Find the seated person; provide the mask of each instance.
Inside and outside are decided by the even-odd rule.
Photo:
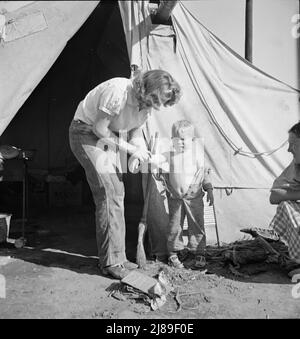
[[[184,249],[184,244],[182,234],[182,229],[185,216],[187,216],[188,224],[188,248],[195,256],[198,267],[206,266],[205,260],[206,236],[204,226],[204,209],[203,198],[206,190],[207,194],[207,201],[212,205],[214,200],[213,193],[213,188],[209,176],[209,170],[204,167],[204,152],[200,152],[196,145],[198,141],[194,134],[194,127],[188,120],[181,120],[174,123],[172,127],[172,137],[173,149],[169,154],[164,153],[164,160],[168,162],[169,171],[166,173],[161,172],[156,175],[156,179],[162,180],[166,189],[169,208],[169,223],[167,231],[167,236],[168,262],[170,266],[177,268],[183,268],[183,264],[178,257],[178,253]],[[160,164],[159,168],[167,168]],[[153,158],[152,164],[155,162]]]
[[[274,182],[271,190],[270,199],[270,203],[278,205],[276,213],[270,224],[270,228],[274,229],[283,241],[287,244],[290,258],[297,263],[300,264],[300,121],[289,130],[289,136],[288,140],[289,144],[288,151],[292,153],[293,159],[289,165]],[[298,272],[290,272],[289,275],[300,273],[300,268]]]

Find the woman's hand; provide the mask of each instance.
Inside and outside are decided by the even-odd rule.
[[[165,156],[161,154],[152,154],[149,160],[150,163],[152,168],[154,169],[158,169],[160,168],[164,170],[165,171],[169,171],[169,165]]]
[[[151,152],[144,148],[140,147],[133,153],[133,155],[132,156],[137,159],[142,163],[150,160]]]
[[[129,159],[128,166],[130,173],[136,174],[137,173],[140,171],[140,167],[141,163],[140,163],[139,159],[135,158],[132,156]]]
[[[128,165],[129,171],[132,173],[138,173],[141,169],[141,167],[142,163],[147,162],[150,160],[151,154],[147,149],[140,147],[138,147],[136,151],[132,154],[129,160]]]

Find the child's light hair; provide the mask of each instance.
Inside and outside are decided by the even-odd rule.
[[[172,138],[180,138],[184,136],[194,137],[194,127],[190,121],[186,120],[179,120],[174,123],[172,127]]]
[[[157,110],[159,109],[161,105],[165,106],[171,106],[177,103],[181,96],[181,90],[180,86],[177,82],[168,72],[161,70],[152,70],[142,73],[137,73],[133,80],[133,83],[136,94],[136,97],[140,104],[145,104],[146,107],[152,107]]]

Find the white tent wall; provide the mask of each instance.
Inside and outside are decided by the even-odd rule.
[[[253,0],[253,64],[273,76],[281,80],[294,87],[300,88],[299,71],[299,63],[300,55],[298,48],[300,39],[292,34],[293,30],[297,33],[297,22],[299,31],[299,22],[296,17],[299,12],[299,0]],[[184,0],[184,4],[193,14],[197,19],[236,52],[244,58],[245,52],[245,0]]]
[[[227,44],[236,52],[243,57],[244,56],[245,42],[245,0],[184,0],[184,4],[199,21],[223,41]]]
[[[294,87],[300,88],[300,58],[299,43],[300,25],[299,8],[300,4],[299,0],[254,0],[253,7],[253,64],[271,75],[285,82]],[[298,38],[294,33],[298,32]]]
[[[41,13],[44,17],[46,22],[47,28],[42,31],[4,44],[1,49],[0,54],[1,61],[0,66],[0,135],[1,135],[19,109],[40,81],[46,74],[65,46],[67,41],[71,38],[88,17],[97,4],[97,1],[90,1],[86,4],[79,2],[62,2],[59,4],[48,2],[36,2],[29,5],[8,13],[6,20],[16,20],[22,16],[28,16],[34,13]]]
[[[195,125],[196,135],[205,138],[206,162],[212,169],[213,182],[216,189],[216,209],[221,241],[232,241],[241,238],[240,229],[250,224],[267,228],[275,209],[268,202],[269,191],[275,177],[287,166],[291,159],[286,150],[286,145],[268,156],[260,155],[254,158],[254,153],[266,152],[276,149],[286,141],[288,129],[299,119],[299,94],[296,90],[264,73],[244,60],[204,27],[185,7],[183,1],[175,7],[172,18],[175,31],[164,25],[149,25],[144,7],[138,7],[142,14],[131,21],[128,28],[128,20],[124,20],[126,32],[131,32],[131,36],[139,35],[145,38],[137,43],[133,37],[128,45],[131,62],[138,65],[143,69],[152,69],[159,68],[166,69],[178,79],[183,89],[183,97],[177,106],[167,109],[162,109],[159,114],[153,113],[150,128],[152,132],[158,131],[162,137],[170,137],[171,126],[178,119],[187,118]],[[159,193],[151,195],[149,215],[149,227],[154,229],[153,235],[167,227],[168,219],[165,212],[158,213]],[[123,8],[131,3],[121,3],[123,18],[131,10]],[[157,244],[160,239],[156,238],[151,242]],[[217,241],[214,237],[210,242]],[[136,29],[139,33],[132,33]]]
[[[0,1],[0,11],[6,12],[10,12],[15,11],[20,8],[27,6],[36,1]]]
[[[299,13],[299,0],[253,0],[253,64],[269,74],[294,87],[300,88],[300,38],[292,35],[292,29],[300,34],[299,21],[295,19]],[[269,189],[259,190],[235,190],[234,194],[227,196],[223,190],[215,190],[217,218],[221,241],[229,241],[240,237],[239,227],[235,228],[229,225],[257,225],[266,228],[275,211],[275,206],[269,205]],[[245,1],[235,0],[214,0],[190,1],[186,0],[184,4],[199,20],[204,25],[227,44],[236,52],[243,57],[245,52]],[[210,232],[212,241],[216,241],[214,231]],[[249,216],[248,220],[244,219],[245,214]],[[224,220],[228,220],[226,227],[224,224]]]

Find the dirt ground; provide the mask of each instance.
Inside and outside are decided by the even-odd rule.
[[[174,288],[174,292],[170,292],[165,303],[159,310],[153,311],[145,300],[125,297],[121,300],[110,292],[120,286],[119,281],[100,276],[97,265],[94,233],[90,226],[83,229],[82,225],[92,225],[92,215],[79,211],[72,211],[72,214],[63,212],[44,214],[39,220],[34,232],[28,232],[28,246],[19,250],[8,244],[0,247],[0,274],[6,278],[6,298],[0,299],[0,319],[31,318],[59,318],[120,319],[188,319],[223,318],[300,318],[300,299],[293,298],[292,293],[293,284],[284,270],[274,264],[254,264],[248,267],[249,276],[238,276],[221,263],[210,261],[206,271],[187,269],[175,270],[162,263],[148,261],[147,270],[139,271],[153,277],[162,269],[168,274],[169,282]],[[175,296],[176,290],[180,295],[180,308]]]

